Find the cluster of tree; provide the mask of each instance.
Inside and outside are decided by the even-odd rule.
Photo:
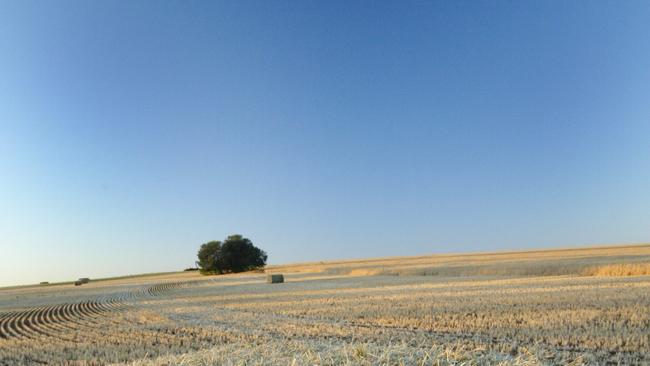
[[[212,241],[202,244],[198,252],[198,259],[197,264],[202,273],[211,274],[217,274],[248,271],[266,266],[267,254],[259,248],[255,247],[251,241],[241,235],[230,235],[223,242],[219,241]]]

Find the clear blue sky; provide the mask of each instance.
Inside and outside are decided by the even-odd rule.
[[[199,244],[241,232],[268,252],[271,263],[343,258],[650,241],[650,3],[646,1],[438,1],[434,2],[310,1],[20,1],[0,1],[0,285],[180,269],[193,265]]]

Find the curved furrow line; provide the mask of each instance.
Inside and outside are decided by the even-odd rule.
[[[84,303],[66,304],[60,307],[60,315],[65,325],[73,331],[80,331],[96,333],[103,333],[102,330],[103,322],[109,320],[103,314],[99,314],[91,309],[91,302],[82,302]]]
[[[61,322],[58,324],[64,325],[68,329],[66,333],[75,335],[67,339],[73,341],[78,341],[78,336],[85,337],[89,333],[93,333],[97,328],[97,326],[88,324],[78,318],[78,313],[76,312],[77,304],[63,304],[56,309],[57,319]]]
[[[104,303],[95,301],[90,303],[89,308],[97,315],[97,319],[102,322],[107,322],[111,324],[118,325],[122,325],[124,321],[117,320],[113,315],[118,312],[124,310],[126,305],[122,305],[118,308],[110,308],[104,307]]]
[[[23,327],[23,319],[27,314],[30,311],[21,311],[16,314],[16,315],[9,324],[9,325],[13,331],[17,334],[19,338],[28,338],[26,339],[32,338],[29,336],[29,332],[24,330]]]
[[[115,303],[116,298],[102,298],[98,300],[99,307],[100,307],[105,311],[109,311],[116,310]]]
[[[90,309],[88,305],[89,303],[88,301],[84,301],[77,304],[77,311],[79,315],[77,317],[80,319],[88,318],[88,320],[91,320],[96,318],[100,315],[91,310]]]
[[[70,309],[77,323],[88,324],[89,327],[93,327],[98,324],[88,313],[85,307],[85,303],[74,303]]]
[[[9,325],[14,332],[14,337],[33,339],[53,336],[61,331],[60,327],[52,326],[47,319],[48,315],[52,309],[52,306],[47,307],[39,307],[17,313],[13,320]]]
[[[62,305],[55,305],[50,307],[43,313],[44,323],[47,323],[50,328],[56,329],[58,334],[63,334],[67,332],[75,329],[66,323],[66,321],[61,317],[60,313],[60,309]]]
[[[126,294],[122,294],[122,296],[120,297],[114,298],[109,301],[109,304],[111,308],[116,309],[123,308],[121,307],[125,306],[128,300],[127,299]]]
[[[16,312],[9,312],[4,314],[2,315],[4,315],[0,320],[0,337],[7,339],[10,338],[18,336],[10,329],[9,324],[11,322],[12,322],[15,316]]]
[[[42,335],[46,335],[36,329],[32,326],[32,318],[35,313],[39,310],[39,308],[35,308],[25,311],[21,312],[17,318],[14,324],[19,333],[26,338],[30,339],[34,339],[38,338]]]
[[[102,324],[94,320],[91,320],[84,316],[80,309],[79,304],[66,304],[62,309],[68,323],[72,325],[75,331],[80,332],[80,336],[91,336],[91,334],[98,335],[108,335],[108,333],[103,330]]]
[[[117,302],[119,302],[120,306],[126,306],[132,303],[133,302],[132,297],[133,299],[133,294],[130,290],[129,292],[122,293],[120,297],[118,298]]]
[[[7,329],[12,333],[14,338],[23,338],[24,336],[19,327],[18,324],[20,321],[23,312],[19,311],[15,313],[13,317],[9,318],[7,324]]]
[[[110,315],[114,312],[125,310],[135,305],[137,301],[147,298],[162,296],[176,289],[188,287],[194,285],[196,281],[183,282],[160,283],[147,286],[141,286],[129,291],[120,292],[81,302],[52,305],[17,311],[0,313],[0,339],[21,338],[33,339],[56,336],[62,339],[67,339],[66,334],[90,331],[94,333],[103,333],[106,323],[123,325],[123,321],[119,321]]]
[[[0,313],[0,339],[8,338],[5,335],[3,326],[5,322],[5,319],[9,318],[11,315],[11,313],[9,312],[3,312],[5,313]]]
[[[71,304],[63,304],[59,309],[59,313],[60,315],[66,322],[71,323],[75,323],[74,316],[70,311],[69,308],[73,305]]]
[[[149,296],[161,296],[165,294],[170,291],[181,288],[185,288],[195,284],[198,281],[191,281],[187,282],[178,282],[159,284],[154,285],[147,288],[147,292]]]
[[[117,293],[115,294],[105,295],[98,298],[95,301],[98,305],[103,311],[109,311],[118,310],[121,306],[123,302],[123,293]]]
[[[115,298],[105,302],[98,302],[97,306],[101,308],[103,312],[108,313],[118,312],[124,309],[127,305],[127,304],[122,301],[118,299]]]
[[[98,303],[94,301],[89,301],[81,305],[80,309],[85,315],[85,321],[92,322],[95,326],[95,328],[99,328],[103,327],[106,323],[118,325],[122,324],[121,322],[117,321],[110,316],[110,314],[106,314],[106,310],[98,307]]]
[[[39,333],[43,336],[51,336],[59,332],[57,328],[50,326],[50,323],[45,321],[45,315],[49,307],[45,306],[44,307],[40,307],[37,311],[33,313],[29,319],[29,324],[26,324],[27,327],[35,332]]]
[[[66,323],[70,323],[72,320],[68,314],[67,309],[68,305],[70,304],[62,304],[55,309],[55,312],[58,319],[61,319],[61,321]]]
[[[68,337],[60,337],[70,332],[89,331],[94,332],[99,331],[104,319],[117,324],[113,319],[107,319],[107,309],[101,307],[99,302],[92,301],[87,302],[45,306],[22,311],[2,314],[0,318],[0,337],[4,339],[15,338],[37,339],[43,337],[52,337],[56,336],[63,339]]]
[[[123,306],[123,302],[121,298],[117,297],[105,297],[107,298],[103,298],[98,301],[99,306],[106,311],[113,311],[118,310]]]
[[[139,292],[143,290],[139,289],[138,290],[134,290],[120,293],[119,296],[115,297],[114,306],[120,309],[131,305],[140,298]]]
[[[79,322],[75,308],[75,304],[65,304],[61,309],[61,313],[68,323],[77,325],[84,328],[88,328],[93,329],[94,327],[83,322]],[[74,327],[78,330],[78,327]]]
[[[0,322],[4,319],[9,317],[14,313],[10,312],[3,312],[5,313],[0,313]]]
[[[135,299],[139,299],[145,297],[150,296],[149,290],[150,292],[150,287],[143,287],[138,290],[134,292]]]
[[[155,296],[155,295],[158,291],[158,287],[159,286],[155,285],[148,288],[147,291],[150,296]]]
[[[89,301],[87,304],[87,308],[90,313],[94,314],[98,317],[105,317],[106,315],[107,310],[103,307],[101,303],[94,301]]]
[[[139,287],[135,289],[134,289],[121,293],[119,297],[118,297],[123,306],[126,306],[132,304],[141,298],[146,290],[144,287]]]
[[[8,317],[5,321],[4,326],[8,334],[13,338],[22,338],[23,336],[21,332],[16,328],[16,324],[19,320],[21,316],[22,315],[20,311],[19,311],[12,313],[12,316]]]
[[[38,311],[35,315],[34,320],[34,322],[41,325],[46,328],[50,330],[52,330],[46,317],[46,316],[48,312],[52,307],[53,306],[46,306]]]
[[[47,328],[43,326],[45,325],[39,322],[39,317],[41,312],[45,310],[43,306],[36,311],[33,312],[30,316],[25,319],[24,323],[24,327],[30,330],[31,333],[37,335],[37,337],[48,337],[53,335],[52,331]]]
[[[102,303],[95,301],[89,301],[86,305],[87,310],[89,314],[93,314],[94,316],[95,317],[103,319],[107,317],[108,315],[107,313],[109,310],[103,307]]]
[[[14,324],[16,320],[17,313],[16,313],[12,315],[14,316],[9,317],[3,321],[2,325],[3,332],[7,337],[8,338],[20,338],[21,335],[14,329]]]
[[[124,324],[120,321],[115,320],[112,314],[122,309],[115,309],[105,308],[103,302],[93,301],[89,301],[85,303],[85,314],[93,319],[92,321],[96,323],[94,324],[109,323],[119,325]]]
[[[62,304],[64,305],[59,305],[54,309],[54,313],[57,319],[61,319],[60,320],[63,324],[67,324],[69,321],[66,314],[65,310],[66,304]]]
[[[103,324],[110,323],[108,324],[120,325],[124,323],[114,316],[123,309],[109,309],[102,307],[102,303],[97,302],[93,302],[89,304],[89,309],[95,314],[95,318],[98,323]]]
[[[119,325],[123,325],[124,323],[113,318],[114,317],[104,315],[100,316],[95,315],[94,318],[88,311],[87,307],[83,308],[80,305],[77,309],[77,313],[81,315],[76,319],[75,323],[87,328],[86,332],[93,334],[93,337],[98,336],[110,336],[114,332],[106,328],[108,324]]]

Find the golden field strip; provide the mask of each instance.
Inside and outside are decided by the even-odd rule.
[[[442,365],[501,364],[505,365],[572,364],[650,364],[650,245],[623,246],[515,252],[440,255],[310,263],[267,267],[267,273],[283,273],[287,283],[268,285],[262,272],[208,277],[195,273],[176,273],[95,281],[77,288],[70,284],[0,289],[0,365],[94,365],[115,364],[138,365],[342,365]]]

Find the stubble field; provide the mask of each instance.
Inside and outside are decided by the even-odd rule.
[[[650,364],[650,245],[580,249],[410,257],[315,263],[268,267],[267,273],[285,273],[286,284],[265,284],[265,274],[259,273],[206,277],[196,273],[179,273],[97,281],[78,287],[69,284],[0,289],[0,365],[46,364],[93,365],[116,364],[139,365],[248,365],[379,364],[430,365],[483,364],[526,365],[549,364]]]

